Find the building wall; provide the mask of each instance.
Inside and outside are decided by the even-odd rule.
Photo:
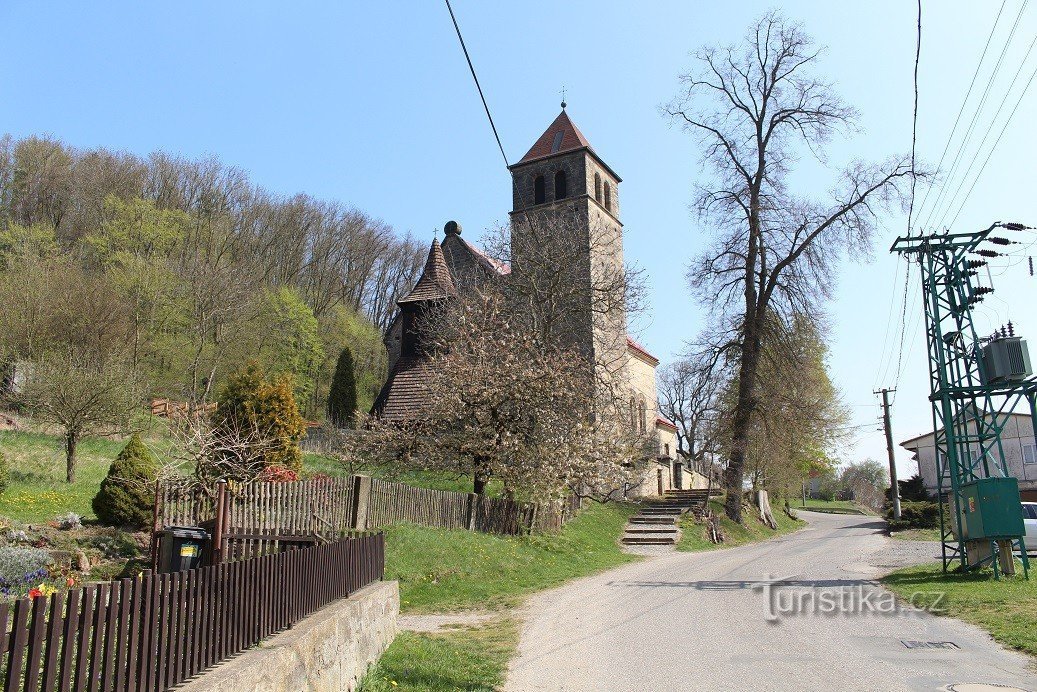
[[[1023,444],[1035,444],[1032,427],[1028,416],[1013,415],[1003,431],[1002,441],[1010,474],[1019,479],[1020,491],[1037,501],[1037,463],[1029,464],[1023,463]],[[930,434],[904,446],[915,452],[918,469],[928,491],[935,494],[937,487],[936,451],[934,441],[934,436]]]

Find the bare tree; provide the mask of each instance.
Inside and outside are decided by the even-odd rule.
[[[662,368],[659,377],[660,399],[659,403],[662,414],[671,420],[677,427],[677,452],[693,468],[707,477],[711,475],[714,461],[721,449],[721,394],[725,383],[722,370],[702,353],[681,358]]]
[[[875,225],[877,208],[898,195],[900,185],[915,174],[907,156],[876,165],[853,162],[840,173],[826,200],[812,200],[792,192],[790,174],[801,151],[807,150],[824,163],[824,146],[835,133],[853,130],[858,114],[836,96],[830,84],[811,73],[821,52],[798,26],[771,11],[751,26],[742,45],[704,49],[697,54],[699,69],[681,77],[682,91],[664,110],[670,117],[698,136],[703,146],[703,162],[713,175],[698,190],[697,208],[702,218],[718,231],[714,246],[697,260],[689,272],[690,283],[716,315],[723,315],[731,327],[715,348],[736,355],[737,392],[731,418],[726,510],[729,517],[740,522],[746,450],[753,418],[758,405],[757,372],[767,333],[768,314],[785,323],[793,313],[814,314],[831,294],[838,261],[844,252],[866,251]]]
[[[18,403],[26,407],[39,419],[58,428],[64,442],[66,457],[66,478],[68,483],[75,482],[76,457],[77,445],[86,434],[108,435],[126,432],[129,428],[134,412],[138,411],[142,403],[144,390],[131,367],[122,361],[111,359],[101,362],[87,362],[66,353],[45,356],[35,361],[28,372],[25,384],[16,396]]]
[[[214,495],[218,480],[228,480],[246,484],[256,480],[264,471],[268,455],[279,443],[254,421],[233,419],[215,423],[209,411],[195,411],[177,417],[170,426],[170,433],[173,440],[171,451],[157,476],[163,480],[186,479],[185,471],[193,474],[192,482]]]

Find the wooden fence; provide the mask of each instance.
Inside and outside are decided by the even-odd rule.
[[[567,501],[547,504],[520,503],[511,500],[456,492],[426,489],[364,476],[353,476],[346,478],[326,478],[293,482],[256,482],[238,487],[224,484],[214,498],[195,488],[158,484],[156,491],[154,534],[169,526],[199,526],[210,530],[213,538],[213,562],[241,559],[282,550],[288,546],[326,541],[352,530],[365,530],[407,523],[437,528],[470,530],[507,535],[558,531],[580,508],[580,499],[572,495]],[[153,544],[153,555],[158,559],[157,539]]]
[[[341,536],[355,527],[354,478],[319,478],[305,481],[289,482],[257,482],[237,487],[221,484],[214,498],[196,487],[161,484],[156,487],[155,532],[169,526],[199,526],[212,531],[214,562],[246,558],[281,551],[285,546],[328,541]],[[156,540],[153,544],[153,553],[157,558],[158,548]]]
[[[325,544],[182,572],[158,575],[148,570],[139,578],[83,587],[48,597],[26,598],[0,605],[0,668],[5,692],[106,691],[166,690],[286,628],[320,608],[382,578],[384,569],[384,535],[374,533]]]

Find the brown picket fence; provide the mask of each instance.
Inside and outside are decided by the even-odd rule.
[[[138,578],[86,586],[63,593],[0,604],[0,671],[6,692],[137,691],[170,689],[221,661],[258,644],[261,640],[300,621],[312,612],[384,577],[384,535],[369,534],[348,537],[334,542],[171,574],[144,573]]]

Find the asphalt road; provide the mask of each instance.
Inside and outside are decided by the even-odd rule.
[[[933,553],[931,545],[900,546],[880,533],[881,524],[866,517],[801,513],[811,524],[795,534],[750,546],[705,553],[671,553],[581,580],[537,596],[528,604],[518,654],[511,664],[506,689],[521,692],[532,690],[941,690],[952,684],[997,684],[1037,691],[1037,671],[1026,656],[1003,649],[979,628],[905,607],[890,611],[892,596],[872,581],[899,563],[912,560],[911,550]],[[778,578],[787,582],[776,587],[763,585]]]

